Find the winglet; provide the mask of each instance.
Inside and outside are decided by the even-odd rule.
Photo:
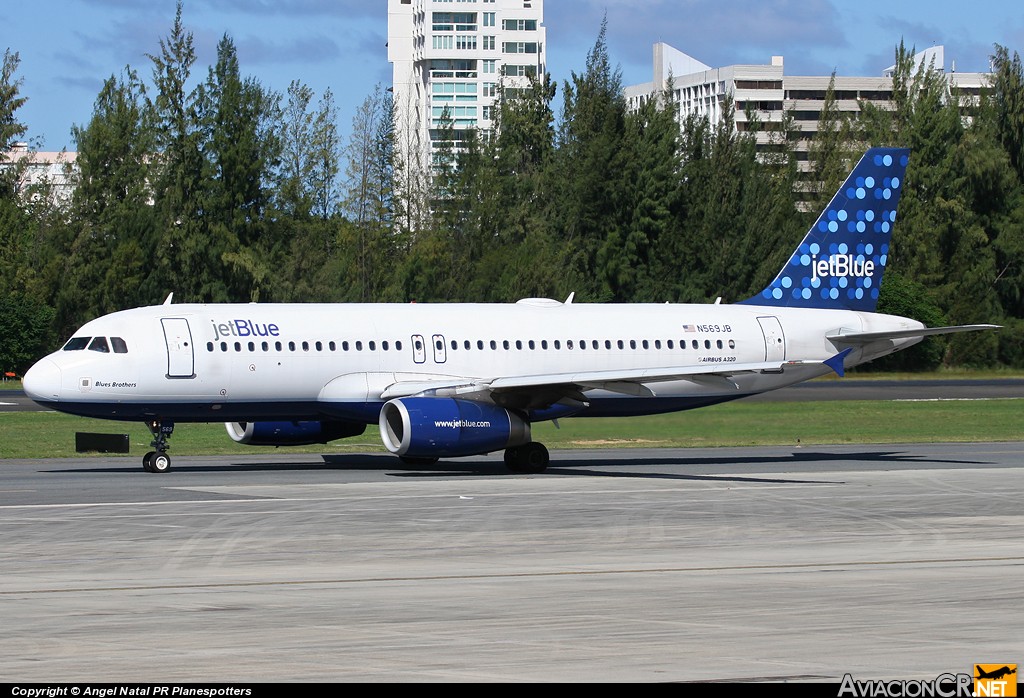
[[[844,366],[844,361],[847,355],[852,351],[852,347],[850,347],[822,362],[827,366],[833,370],[839,377],[844,377],[845,373]]]

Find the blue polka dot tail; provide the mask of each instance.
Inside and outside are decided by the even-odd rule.
[[[866,152],[775,279],[759,294],[740,303],[752,305],[852,310],[874,312],[883,274],[887,262],[891,236],[910,151],[899,148],[872,148]]]

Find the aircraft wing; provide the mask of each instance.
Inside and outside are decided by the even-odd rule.
[[[853,345],[862,345],[882,340],[920,337],[993,329],[998,329],[1002,326],[987,324],[979,324],[977,325],[966,325],[879,332],[868,332],[826,335],[826,339],[835,343]]]
[[[827,361],[781,361],[724,365],[715,364],[617,370],[573,372],[458,380],[398,382],[391,385],[381,394],[382,400],[417,395],[457,396],[469,399],[492,399],[495,394],[516,393],[530,395],[545,395],[552,404],[563,397],[581,399],[585,391],[601,389],[629,395],[650,396],[654,394],[645,384],[680,380],[689,380],[738,389],[730,377],[742,373],[767,372],[776,373],[800,366],[827,365],[835,370],[832,362],[839,356],[839,366],[847,351]]]

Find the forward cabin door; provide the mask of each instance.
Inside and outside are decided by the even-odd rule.
[[[162,318],[161,322],[165,339],[168,359],[167,378],[180,379],[188,379],[195,378],[193,344],[188,321],[183,318]]]

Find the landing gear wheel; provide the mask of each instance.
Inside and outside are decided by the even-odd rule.
[[[550,460],[548,451],[544,445],[538,442],[531,442],[523,445],[506,449],[504,456],[504,461],[509,470],[516,473],[540,473],[545,471]]]
[[[149,473],[165,473],[169,471],[171,466],[171,460],[166,451],[169,446],[167,442],[174,429],[174,422],[162,422],[159,418],[145,423],[153,436],[152,446],[155,450],[147,453],[143,459],[143,468]]]
[[[170,471],[171,467],[171,458],[164,452],[156,452],[150,461],[150,472],[161,474]]]

